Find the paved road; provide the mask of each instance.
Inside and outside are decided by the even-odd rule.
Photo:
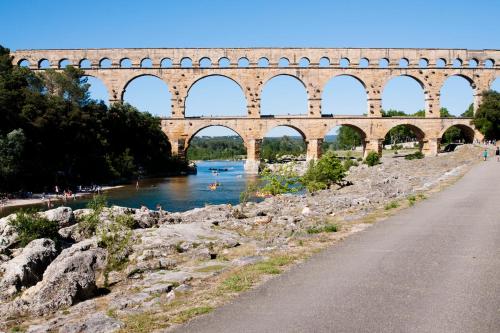
[[[444,191],[389,219],[351,237],[339,245],[332,247],[266,284],[238,298],[232,303],[218,309],[209,315],[198,318],[187,325],[179,328],[177,332],[274,332],[462,332],[500,332],[500,163],[492,160],[476,166],[458,182]]]

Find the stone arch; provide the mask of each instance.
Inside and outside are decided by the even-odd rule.
[[[494,78],[491,82],[489,89],[492,90],[496,91],[500,93],[500,76]]]
[[[404,74],[402,75],[391,75],[383,85],[382,94],[382,108],[386,111],[392,109],[405,112],[408,115],[412,115],[421,110],[425,110],[426,87],[422,80],[413,75]],[[414,109],[410,109],[414,106],[407,105],[402,108],[400,99],[397,103],[398,106],[394,106],[393,101],[389,105],[388,99],[398,99],[402,89],[407,89],[414,93],[418,94],[413,101],[410,99],[406,99],[404,103],[420,103],[420,107]],[[413,91],[415,86],[418,90]],[[394,93],[390,90],[395,89]],[[396,88],[392,86],[397,85]],[[413,83],[417,84],[416,86]]]
[[[109,105],[109,101],[111,97],[110,87],[108,87],[103,79],[98,76],[90,74],[84,74],[82,78],[88,78],[87,82],[90,86],[89,88],[90,98],[96,100],[102,100],[105,104]]]
[[[269,67],[269,65],[270,63],[268,58],[266,57],[262,57],[258,59],[257,65],[258,67],[263,68]]]
[[[41,69],[46,69],[51,67],[51,63],[48,59],[44,58],[43,58],[38,61],[38,68]]]
[[[191,68],[193,67],[193,63],[191,58],[187,57],[183,57],[180,61],[180,67],[185,68]]]
[[[112,62],[110,58],[106,57],[105,57],[99,60],[99,68],[111,68]]]
[[[284,73],[282,74],[276,74],[264,79],[262,84],[260,93],[261,99],[261,115],[284,115],[291,114],[290,112],[276,111],[276,108],[270,113],[267,106],[269,101],[276,103],[281,102],[280,108],[284,108],[298,110],[302,110],[299,112],[293,112],[293,115],[307,115],[309,107],[309,94],[305,82],[293,74]],[[303,96],[299,96],[292,94],[294,98],[286,100],[283,98],[286,92],[279,90],[288,85],[292,89],[296,89],[297,94],[304,94]],[[293,99],[298,99],[294,102],[303,103],[305,104],[297,107],[297,103],[293,103]],[[292,79],[292,81],[280,82],[284,78]],[[276,79],[278,79],[279,86],[273,86],[273,82],[276,82]],[[299,92],[295,83],[300,83],[300,93]],[[273,94],[278,94],[279,98],[272,98]],[[270,100],[268,95],[270,90],[272,94]],[[271,88],[268,87],[271,82]],[[288,103],[288,105],[284,106],[282,105]]]
[[[58,64],[58,68],[63,69],[70,65],[71,65],[71,63],[68,58],[63,58],[59,60]]]
[[[164,58],[162,58],[160,62],[160,68],[168,68],[172,67],[173,62],[171,61],[173,60],[167,57]]]
[[[346,127],[350,129],[353,129],[358,135],[359,133],[361,147],[362,149],[362,156],[366,155],[365,154],[366,146],[367,134],[366,130],[365,130],[358,126],[350,123],[348,122],[339,122],[341,123],[336,123],[334,126],[328,127],[326,132],[323,137],[324,142],[326,143],[327,141],[327,136],[330,135],[336,134],[338,137],[338,131],[340,131],[342,127]],[[322,152],[325,153],[324,149],[328,146],[330,145],[326,144],[323,144],[322,147]],[[337,129],[337,133],[333,133],[335,132]],[[356,143],[354,143],[354,146],[356,146]]]
[[[120,63],[120,68],[131,68],[132,66],[132,62],[130,58],[125,57],[125,58],[120,59],[119,65]]]
[[[125,101],[125,95],[128,89],[132,83],[138,79],[145,78],[154,78],[158,83],[162,83],[162,87],[160,90],[166,89],[166,95],[164,91],[159,91],[156,95],[154,90],[160,87],[151,87],[147,89],[147,93],[154,93],[148,100],[150,104],[153,100],[154,102],[157,97],[162,101],[161,106],[161,112],[157,115],[161,117],[166,117],[171,115],[172,111],[171,100],[173,95],[167,82],[166,82],[160,77],[156,75],[152,74],[138,74],[128,79],[124,85],[121,91],[120,97],[122,101]],[[141,111],[146,111],[154,114],[154,110],[148,109],[143,109],[138,105],[135,106]],[[141,92],[141,98],[145,98],[144,92]]]
[[[200,59],[198,64],[200,68],[211,68],[212,66],[212,62],[210,58],[205,56],[201,58]]]
[[[17,63],[17,65],[20,67],[27,67],[29,68],[31,64],[30,64],[29,60],[25,59],[27,58],[24,58],[20,59]]]
[[[147,57],[144,57],[140,62],[140,67],[143,68],[152,68],[153,66],[153,62],[151,58]]]
[[[205,129],[212,127],[223,127],[233,132],[239,136],[243,141],[244,145],[247,146],[247,141],[245,137],[239,132],[239,129],[236,129],[229,125],[221,122],[219,123],[214,123],[206,124],[199,126],[193,130],[191,130],[189,135],[186,137],[184,147],[184,153],[187,154],[187,151],[193,138],[200,132]]]
[[[474,97],[482,92],[476,90],[476,85],[472,78],[462,73],[455,73],[455,74],[448,76],[439,89],[440,95],[440,108],[446,108],[452,115],[459,116],[467,110],[470,104],[474,104]]]
[[[231,63],[230,59],[227,57],[220,57],[218,61],[218,67],[221,68],[225,68],[230,67]]]
[[[199,77],[194,81],[191,84],[188,88],[184,101],[184,105],[185,115],[189,117],[189,110],[188,103],[191,103],[189,97],[192,92],[192,88],[198,83],[203,80],[210,78],[222,78],[229,81],[237,86],[241,95],[237,97],[243,101],[244,107],[244,111],[241,115],[239,114],[235,116],[244,116],[248,115],[248,101],[243,88],[241,84],[235,79],[229,76],[221,74],[210,74]],[[223,98],[227,98],[229,96],[222,96]],[[219,96],[223,95],[218,91]],[[233,94],[233,92],[230,93]],[[191,97],[192,99],[192,94]]]
[[[447,131],[453,128],[457,128],[458,129],[462,132],[463,136],[466,141],[465,143],[473,143],[474,139],[476,136],[476,132],[474,128],[472,126],[464,124],[451,124],[443,128],[439,134],[439,138],[441,139],[441,143],[443,143],[443,137]]]
[[[92,65],[91,61],[87,58],[84,58],[80,60],[78,66],[79,64],[79,68],[84,69],[89,69],[93,66]]]
[[[281,141],[279,145],[281,149],[283,138],[288,137],[289,139],[288,144],[295,137],[295,133],[299,133],[301,139],[298,146],[296,141],[294,144],[290,144],[292,150],[282,151],[280,153],[290,154],[295,155],[299,155],[303,154],[307,152],[308,140],[306,133],[299,127],[297,125],[286,122],[278,122],[276,123],[272,123],[271,126],[264,128],[261,134],[262,139],[261,158],[264,159],[273,159],[277,156],[275,150],[267,150],[266,147],[269,144],[266,142],[271,142],[277,140]],[[280,134],[276,136],[269,135],[275,130],[279,131],[281,127],[282,131],[293,131],[294,133],[286,134]]]
[[[387,139],[390,134],[391,130],[398,128],[406,128],[410,130],[415,136],[415,137],[419,144],[419,149],[421,152],[424,147],[425,142],[428,137],[425,131],[419,127],[409,122],[400,122],[402,123],[397,123],[392,126],[389,128],[385,128],[382,137],[384,141],[388,140]],[[392,142],[392,140],[391,139],[391,144],[399,143],[401,142]],[[384,142],[384,144],[387,144],[387,142]]]
[[[348,74],[339,74],[329,79],[322,89],[321,102],[321,108],[322,114],[335,115],[362,115],[366,112],[368,96],[366,89],[366,85],[362,79],[354,75]],[[337,104],[345,104],[338,109],[336,109]],[[342,112],[349,108],[351,109],[347,112]],[[348,89],[348,91],[344,91],[343,89]],[[342,111],[338,110],[342,107]],[[346,101],[348,98],[348,104]]]

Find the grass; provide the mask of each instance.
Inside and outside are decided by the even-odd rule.
[[[148,312],[143,313],[131,315],[125,318],[124,321],[125,326],[118,332],[122,333],[148,333],[165,326],[164,323],[160,322],[152,313]]]
[[[396,201],[392,201],[387,204],[386,204],[384,208],[385,210],[389,210],[394,209],[399,207],[399,203]]]
[[[170,321],[173,323],[180,324],[185,322],[194,317],[199,315],[208,313],[212,311],[213,311],[213,307],[207,306],[203,306],[199,307],[195,307],[181,311],[181,312],[173,317]]]
[[[336,232],[340,229],[338,225],[329,223],[329,224],[324,225],[322,226],[318,226],[308,227],[306,230],[307,234],[317,234],[325,232]]]
[[[409,196],[407,198],[409,206],[413,206],[417,200],[417,197],[413,195]]]

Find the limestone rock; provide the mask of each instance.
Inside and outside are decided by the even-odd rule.
[[[45,238],[35,240],[31,242],[23,249],[21,254],[13,259],[3,264],[0,269],[4,274],[0,282],[0,298],[6,298],[11,297],[16,293],[27,287],[34,285],[41,280],[44,272],[47,267],[57,255],[57,252],[54,241]]]
[[[18,240],[18,235],[14,228],[9,223],[16,218],[16,214],[12,214],[8,216],[0,219],[0,254],[3,254],[7,252],[9,248],[16,244]]]
[[[101,312],[97,312],[92,314],[88,316],[82,321],[72,322],[67,324],[58,331],[61,333],[102,333],[108,333],[115,332],[123,326],[122,322],[116,319],[110,317]]]
[[[75,218],[72,209],[69,207],[57,207],[57,208],[38,213],[40,216],[45,218],[50,221],[54,221],[58,223],[60,229],[61,228],[66,227],[71,225],[75,222]]]

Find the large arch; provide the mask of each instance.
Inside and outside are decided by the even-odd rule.
[[[453,116],[460,116],[467,111],[470,105],[474,103],[474,92],[472,79],[464,75],[452,75],[444,82],[440,90],[440,97],[441,113],[447,112],[442,109],[444,108]]]
[[[308,97],[305,84],[298,77],[287,74],[281,74],[269,78],[262,87],[261,96],[261,115],[267,116],[282,115],[307,115],[308,109]]]
[[[393,76],[385,83],[382,94],[382,109],[387,112],[388,110],[401,111],[408,115],[414,115],[420,111],[425,110],[425,100],[424,85],[417,77],[406,75],[401,75],[397,76]]]
[[[367,106],[367,96],[365,83],[358,77],[350,75],[339,75],[330,79],[324,87],[322,95],[322,105],[321,110],[322,114],[341,115],[361,115],[366,114]]]
[[[352,153],[347,154],[346,151],[360,152],[359,157],[363,157],[365,153],[367,135],[361,128],[352,124],[346,123],[344,124],[338,124],[333,127],[331,127],[325,135],[321,147],[322,154],[329,150],[337,153],[341,155],[357,155]]]
[[[86,84],[89,84],[88,90],[90,99],[103,102],[109,106],[109,93],[108,89],[102,80],[98,77],[86,74],[87,75],[83,75],[81,79],[86,79]]]
[[[405,148],[411,149],[413,148],[418,148],[419,152],[423,150],[425,141],[427,139],[424,131],[416,125],[408,123],[403,123],[392,126],[391,128],[387,129],[383,136],[383,148],[388,148],[393,149],[395,145],[401,145]],[[414,147],[414,143],[418,143],[416,147]]]
[[[143,74],[131,78],[126,84],[122,92],[121,99],[125,102],[127,102],[142,111],[151,113],[153,115],[161,117],[170,117],[172,113],[171,110],[171,93],[167,84],[157,76],[149,74]]]
[[[262,145],[260,149],[260,159],[272,161],[284,155],[291,155],[295,156],[306,155],[307,147],[306,135],[302,130],[295,126],[287,124],[279,124],[269,129],[263,136]]]
[[[223,75],[214,74],[199,78],[191,84],[184,102],[186,117],[201,116],[245,116],[248,114],[247,107],[247,101],[241,85],[236,81],[230,77]]]
[[[470,126],[463,124],[457,124],[446,127],[440,133],[440,139],[439,143],[440,145],[439,150],[443,150],[443,146],[444,147],[449,144],[473,143],[475,138],[475,130]]]
[[[495,78],[491,84],[490,89],[500,93],[500,77],[496,77],[498,78]]]
[[[238,155],[246,155],[246,143],[244,137],[236,130],[225,124],[211,124],[199,127],[190,134],[186,139],[184,147],[184,154],[190,159],[199,159],[201,152],[197,151],[194,157],[192,151],[190,155],[189,148],[193,147],[192,143],[195,138],[200,138],[201,144],[204,139],[213,141],[215,138],[226,137],[223,144],[226,148],[237,149],[238,151]],[[231,158],[234,156],[227,156],[222,153],[224,152],[216,151],[212,153],[214,154],[202,159],[210,159]],[[195,141],[197,150],[201,148],[199,143]],[[211,154],[204,148],[203,155]]]

